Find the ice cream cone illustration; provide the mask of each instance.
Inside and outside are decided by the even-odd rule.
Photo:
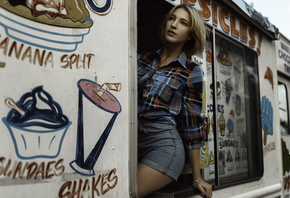
[[[225,135],[225,127],[226,123],[225,125],[225,119],[223,114],[222,112],[219,118],[219,119],[218,123],[219,121],[220,135],[223,136]]]
[[[231,171],[233,170],[233,160],[230,150],[229,150],[227,154],[226,163],[227,163],[227,167],[228,169],[226,170]]]

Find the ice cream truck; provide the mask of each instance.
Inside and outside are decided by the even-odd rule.
[[[200,149],[200,162],[202,177],[213,186],[213,198],[234,197],[290,197],[290,152],[289,112],[290,60],[290,42],[284,35],[280,35],[278,29],[257,11],[242,0],[130,0],[115,1],[109,0],[52,0],[48,1],[24,0],[0,0],[0,134],[0,197],[11,198],[21,197],[66,198],[89,198],[99,197],[116,198],[137,197],[137,54],[146,51],[154,51],[162,47],[159,37],[160,22],[169,9],[178,4],[189,4],[199,10],[207,29],[207,41],[204,51],[191,57],[193,61],[201,65],[204,71],[203,109],[205,146]],[[169,185],[149,196],[153,198],[171,198],[200,197],[192,187],[191,171],[187,162],[177,182]]]

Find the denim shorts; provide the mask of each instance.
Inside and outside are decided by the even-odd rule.
[[[144,121],[139,121],[138,128],[138,163],[146,165],[172,178],[176,181],[183,169],[185,161],[185,156],[184,147],[180,136],[177,130],[175,125],[163,124],[156,123]]]

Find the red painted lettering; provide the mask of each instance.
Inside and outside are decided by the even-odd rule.
[[[209,4],[210,6],[210,0],[200,0],[201,8],[200,13],[203,19],[207,20],[211,17],[211,13],[208,7]]]
[[[182,3],[183,4],[195,4],[197,0],[183,0]]]
[[[7,55],[8,48],[9,42],[9,37],[7,37],[1,41],[0,44],[0,49],[1,49],[5,50],[3,52],[4,55]]]
[[[91,180],[87,179],[83,182],[84,181],[80,179],[77,181],[69,181],[64,183],[61,187],[58,193],[59,198],[72,198],[76,196],[77,197],[88,197],[95,198],[96,196],[99,197],[107,193],[111,190],[114,189],[118,182],[118,178],[116,174],[116,169],[112,169],[108,174],[101,174],[96,177],[92,177]]]
[[[231,15],[231,32],[234,37],[239,39],[240,35],[239,31],[236,29],[236,18],[235,17]]]
[[[19,48],[18,50],[17,43],[14,41],[11,46],[8,54],[9,58],[11,56],[13,51],[15,51],[15,56],[18,60],[19,58],[24,45],[22,43]]]
[[[38,64],[41,66],[43,66],[43,61],[45,56],[46,50],[43,50],[40,56],[40,52],[39,49],[36,49],[34,55],[33,60],[33,64],[36,64],[36,58],[38,60]]]
[[[261,53],[261,49],[263,37],[260,33],[259,35],[258,42],[257,52],[259,56]]]
[[[228,19],[229,15],[228,11],[223,8],[220,10],[220,18],[221,26],[225,33],[229,33],[230,32],[230,28],[228,24],[226,23],[226,19]]]
[[[93,177],[92,184],[92,198],[94,198],[94,195],[96,192],[97,196],[100,196],[100,193],[97,187],[98,184],[100,180],[101,176],[102,175],[99,175],[97,181],[95,181],[95,177]]]
[[[247,43],[248,41],[247,29],[247,25],[245,23],[241,22],[240,25],[241,39],[241,41]]]
[[[32,60],[32,56],[31,47],[28,47],[24,52],[22,55],[21,61],[22,59],[22,62],[25,58],[29,58],[28,59],[31,64]]]
[[[249,46],[252,48],[254,48],[256,44],[255,35],[255,30],[252,28],[250,28],[249,31],[250,40],[249,41]]]
[[[111,190],[112,189],[117,185],[118,181],[118,177],[116,175],[116,169],[112,169],[108,176],[108,180],[110,184],[108,184],[108,186]]]
[[[218,25],[218,17],[217,13],[218,13],[217,9],[217,5],[214,3],[212,3],[212,7],[213,17],[213,25],[217,27]]]

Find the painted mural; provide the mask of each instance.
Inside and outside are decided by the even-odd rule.
[[[11,98],[5,99],[5,104],[10,108],[12,108],[2,120],[5,124],[12,138],[17,156],[21,159],[48,158],[56,158],[59,154],[61,150],[63,140],[68,129],[71,124],[67,116],[63,114],[61,107],[53,98],[49,93],[44,90],[42,86],[38,86],[31,91],[22,95],[20,99],[16,102]]]
[[[118,184],[118,166],[95,166],[104,150],[105,145],[111,134],[115,129],[114,124],[121,110],[121,104],[112,92],[120,92],[122,84],[116,81],[120,80],[100,76],[96,63],[102,59],[98,53],[96,61],[96,50],[101,50],[96,46],[92,48],[86,46],[92,38],[92,28],[96,28],[95,23],[100,21],[112,11],[113,1],[109,0],[100,1],[90,0],[0,0],[0,55],[1,95],[0,112],[2,121],[0,126],[1,132],[0,173],[0,183],[6,181],[4,186],[9,187],[21,184],[36,184],[49,185],[47,189],[55,189],[46,194],[35,194],[35,196],[48,197],[70,197],[79,196],[83,197],[108,196]],[[96,123],[97,127],[90,129],[92,120]],[[87,109],[86,104],[90,104],[94,107]],[[98,84],[98,79],[102,79],[104,83]],[[4,188],[0,188],[1,195]],[[115,72],[109,72],[112,76]],[[108,117],[108,122],[104,121]]]
[[[120,104],[116,98],[110,93],[106,90],[108,89],[116,91],[120,91],[120,84],[113,83],[115,84],[105,83],[102,87],[94,82],[87,80],[83,79],[78,82],[79,94],[78,120],[77,133],[77,138],[76,159],[70,163],[71,168],[78,173],[82,175],[90,176],[94,175],[94,167],[97,160],[102,151],[104,145],[110,133],[116,119],[121,110]],[[102,133],[102,134],[93,148],[86,159],[84,159],[84,145],[83,138],[85,133],[83,129],[84,122],[83,115],[83,96],[99,108],[105,111],[113,114],[111,119],[106,127]]]

